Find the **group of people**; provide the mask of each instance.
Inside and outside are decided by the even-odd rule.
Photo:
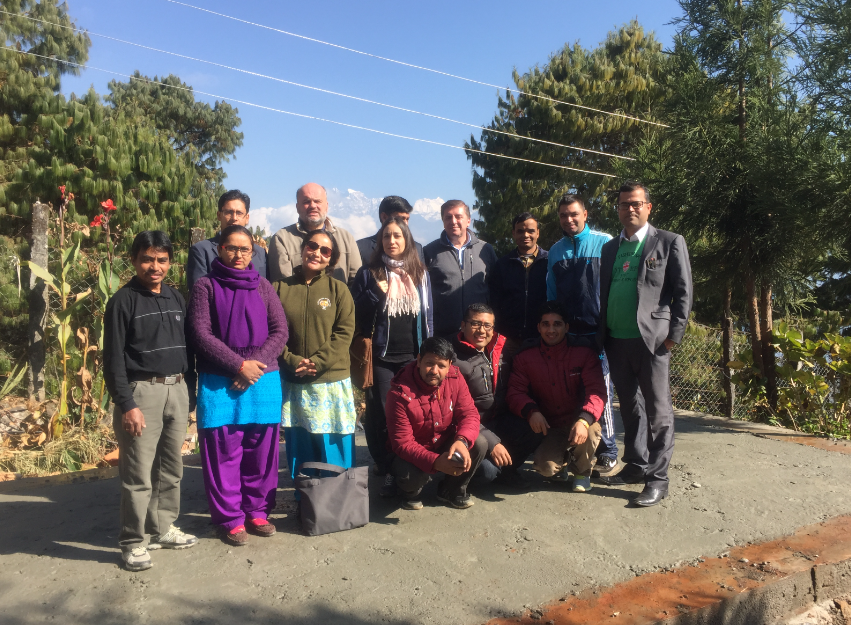
[[[329,218],[325,188],[311,182],[296,191],[298,222],[273,234],[267,253],[247,229],[251,199],[237,189],[224,194],[218,202],[219,233],[191,247],[186,272],[190,303],[163,281],[173,259],[172,243],[163,231],[145,231],[135,237],[130,255],[137,274],[109,301],[105,315],[104,375],[113,400],[121,482],[121,528],[119,540],[125,568],[141,571],[152,566],[149,550],[191,548],[198,540],[177,528],[182,470],[181,451],[191,410],[196,412],[205,488],[212,519],[229,545],[246,545],[250,534],[266,538],[276,532],[267,515],[274,509],[278,482],[278,443],[283,429],[289,473],[294,478],[303,462],[326,462],[347,468],[354,465],[357,418],[351,378],[350,349],[355,338],[371,340],[371,373],[362,422],[375,473],[384,477],[380,495],[400,498],[405,510],[423,509],[422,489],[438,473],[438,499],[460,510],[474,505],[468,491],[471,481],[498,482],[513,488],[529,488],[520,469],[531,455],[534,470],[551,480],[572,481],[573,492],[590,491],[593,474],[605,484],[645,483],[634,505],[653,506],[666,497],[674,427],[668,376],[670,349],[683,338],[691,304],[691,273],[684,238],[648,224],[652,206],[647,189],[636,182],[622,185],[616,206],[623,230],[617,239],[590,229],[582,197],[565,194],[557,206],[563,237],[548,252],[538,245],[539,223],[531,213],[518,214],[511,227],[516,249],[501,258],[471,231],[470,207],[456,199],[440,207],[444,230],[437,240],[421,247],[407,225],[413,207],[401,196],[386,196],[379,206],[380,231],[359,241]],[[625,431],[624,467],[619,473],[612,415],[612,385],[617,392]]]

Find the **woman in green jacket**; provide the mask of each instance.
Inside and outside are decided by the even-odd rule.
[[[301,255],[302,265],[296,268],[293,275],[274,283],[289,324],[289,339],[280,358],[283,392],[282,425],[284,429],[289,470],[293,478],[303,462],[325,462],[349,468],[355,464],[355,435],[356,413],[350,379],[350,362],[349,349],[355,330],[354,303],[346,284],[329,275],[341,255],[334,236],[323,230],[316,230],[308,233],[302,244]]]

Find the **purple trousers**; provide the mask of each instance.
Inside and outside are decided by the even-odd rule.
[[[198,430],[205,488],[212,522],[228,531],[245,524],[246,519],[266,519],[275,506],[279,461],[279,424],[254,424],[250,425],[228,425]]]

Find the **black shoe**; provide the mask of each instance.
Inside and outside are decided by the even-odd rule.
[[[601,476],[599,479],[602,484],[609,486],[621,486],[629,484],[636,484],[644,482],[644,476],[640,475],[629,475],[623,476],[622,473],[614,476]]]
[[[595,466],[592,471],[591,477],[598,478],[604,475],[608,475],[614,471],[617,468],[618,464],[617,460],[613,458],[601,457],[596,460]]]
[[[507,467],[501,471],[497,477],[493,480],[493,484],[508,487],[519,490],[528,490],[531,486],[529,481],[522,476],[518,470]]]
[[[447,504],[456,509],[465,509],[473,506],[474,502],[469,494],[460,494],[452,496],[442,492],[438,491],[437,499],[442,502]]]
[[[662,489],[646,485],[641,494],[632,500],[632,503],[637,506],[644,507],[648,507],[656,505],[662,501],[668,494],[667,488]]]
[[[391,474],[387,473],[385,477],[384,481],[380,490],[380,496],[384,498],[391,498],[396,496],[397,492],[395,481],[395,477]]]

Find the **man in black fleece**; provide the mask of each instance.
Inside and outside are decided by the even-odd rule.
[[[180,487],[183,471],[181,450],[186,434],[190,404],[194,407],[195,381],[185,341],[186,304],[181,294],[163,282],[173,257],[172,243],[162,231],[145,231],[136,236],[132,246],[131,259],[137,274],[108,301],[104,317],[104,372],[106,384],[115,404],[113,423],[119,448],[119,473],[121,480],[121,498],[119,543],[125,568],[132,571],[146,570],[153,565],[147,550],[164,548],[181,549],[193,546],[198,541],[195,537],[182,532],[173,525],[179,513]]]

